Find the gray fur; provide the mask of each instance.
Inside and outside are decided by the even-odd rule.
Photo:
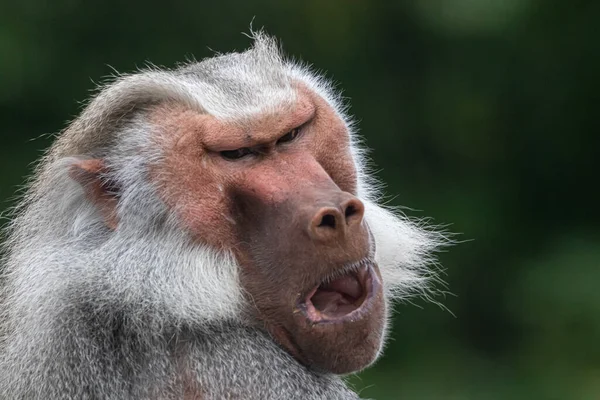
[[[243,293],[238,280],[238,268],[233,255],[195,243],[178,226],[173,214],[158,198],[148,176],[148,167],[164,157],[151,140],[156,133],[147,116],[147,110],[159,103],[178,103],[221,119],[242,122],[260,112],[294,102],[293,82],[299,80],[325,98],[346,122],[353,139],[353,152],[359,172],[359,196],[366,204],[366,216],[378,244],[377,257],[388,298],[427,293],[428,269],[432,253],[444,238],[378,205],[377,191],[368,176],[353,128],[330,84],[306,68],[282,58],[273,39],[257,33],[254,46],[246,52],[223,55],[171,71],[150,70],[119,78],[103,89],[59,137],[42,161],[7,231],[0,298],[0,399],[181,399],[187,385],[199,388],[204,399],[358,399],[339,377],[307,369],[287,354],[243,313]],[[66,175],[74,159],[105,158],[111,170],[109,178],[122,188],[118,211],[120,228],[113,232],[105,227],[99,213],[87,200],[81,187]]]

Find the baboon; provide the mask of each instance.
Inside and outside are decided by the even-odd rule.
[[[391,300],[428,292],[434,250],[445,241],[442,235],[381,205],[377,184],[367,172],[365,155],[342,100],[329,82],[306,66],[283,56],[275,39],[262,32],[254,32],[252,46],[244,52],[224,54],[168,70],[154,68],[118,77],[101,89],[80,114],[56,139],[41,161],[7,228],[3,254],[0,300],[0,396],[4,399],[328,399],[359,399],[341,377],[371,365],[382,352]]]

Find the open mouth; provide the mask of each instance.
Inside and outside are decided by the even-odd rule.
[[[374,291],[374,284],[372,262],[365,260],[345,268],[341,272],[327,278],[307,294],[299,303],[298,307],[312,323],[323,322],[341,322],[358,318],[362,315],[366,304],[372,298]]]

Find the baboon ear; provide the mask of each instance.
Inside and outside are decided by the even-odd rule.
[[[105,223],[108,228],[115,230],[118,224],[117,208],[119,192],[117,186],[107,178],[107,174],[108,170],[103,160],[99,159],[78,160],[71,164],[69,170],[69,176],[80,184],[83,188],[87,197],[98,209],[102,215]]]

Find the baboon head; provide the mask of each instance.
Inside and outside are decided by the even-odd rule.
[[[150,70],[119,78],[102,90],[56,142],[40,166],[39,172],[15,224],[8,261],[22,266],[25,258],[33,260],[18,273],[47,296],[64,289],[72,298],[87,298],[93,310],[117,309],[138,327],[151,320],[154,326],[192,326],[233,320],[266,330],[279,345],[300,362],[312,368],[342,374],[365,368],[375,360],[383,346],[390,298],[424,291],[430,253],[439,243],[439,236],[377,204],[379,196],[366,170],[364,156],[352,124],[331,85],[304,66],[283,58],[273,40],[259,32],[252,48],[244,52],[221,55],[169,71]],[[37,261],[46,263],[44,281],[35,281]]]

